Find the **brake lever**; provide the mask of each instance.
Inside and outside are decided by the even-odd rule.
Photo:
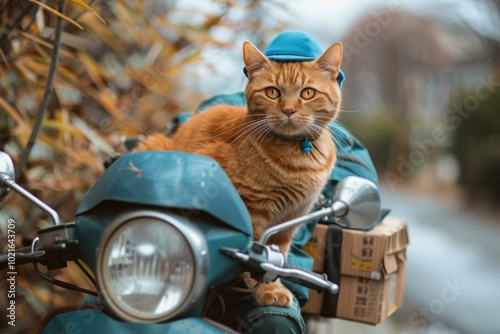
[[[248,262],[250,258],[249,255],[245,254],[241,252],[237,249],[234,249],[225,247],[221,247],[220,250],[221,253],[227,256],[232,259],[237,260],[243,263],[244,263]]]
[[[328,281],[326,274],[321,275],[298,268],[288,266],[284,261],[283,255],[275,248],[267,245],[254,244],[250,253],[243,253],[236,249],[221,247],[220,250],[223,254],[235,260],[237,260],[243,264],[254,273],[258,273],[263,276],[261,278],[264,283],[276,280],[278,277],[302,285],[320,292],[325,290],[333,294],[338,293],[338,285]]]
[[[270,263],[261,263],[260,267],[265,271],[269,278],[281,278],[307,287],[315,290],[321,292],[325,290],[332,294],[337,294],[339,289],[338,285],[329,281],[326,276],[326,274],[320,275],[294,267],[279,267],[274,265]]]
[[[251,248],[247,252],[243,253],[236,249],[221,247],[219,251],[225,255],[244,264],[253,274],[264,274],[267,273],[261,269],[261,263],[270,263],[280,267],[284,266],[285,262],[284,254],[280,252],[278,246],[274,245],[264,245],[257,243],[253,243]],[[263,281],[267,282],[271,280],[266,279]]]

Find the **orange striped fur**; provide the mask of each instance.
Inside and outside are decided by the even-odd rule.
[[[335,160],[335,147],[327,126],[338,114],[341,100],[340,90],[336,80],[342,55],[341,44],[333,44],[318,60],[305,62],[274,62],[267,59],[251,44],[246,42],[243,47],[245,64],[248,72],[249,80],[245,93],[248,107],[237,107],[225,105],[217,105],[195,115],[177,131],[171,140],[159,134],[152,135],[140,143],[138,150],[171,150],[191,152],[212,157],[222,166],[241,196],[251,215],[255,239],[259,239],[264,230],[279,223],[304,215],[310,210],[328,179]],[[274,305],[289,306],[292,300],[291,293],[278,282],[260,285],[256,292],[257,301],[263,305]],[[281,232],[270,240],[286,253],[290,245],[295,229]],[[300,150],[300,141],[285,139],[300,136],[314,137],[313,148],[309,154]],[[306,88],[313,89],[315,95],[311,98],[300,95]],[[270,87],[277,90],[273,93],[266,89]]]

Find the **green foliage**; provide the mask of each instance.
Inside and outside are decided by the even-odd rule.
[[[500,119],[499,115],[500,105],[500,90],[496,89],[492,91],[490,96],[479,102],[476,109],[465,113],[461,124],[455,131],[454,136],[455,140],[452,150],[457,157],[462,169],[461,174],[460,181],[466,188],[470,198],[473,200],[494,200],[500,204]],[[456,100],[461,102],[470,96],[475,96],[476,91],[466,91]],[[493,82],[498,82],[498,74]]]

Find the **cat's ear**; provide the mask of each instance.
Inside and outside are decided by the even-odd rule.
[[[320,69],[324,71],[329,73],[332,77],[332,79],[336,79],[338,75],[342,58],[343,48],[341,43],[335,43],[328,48],[317,60],[317,63]]]
[[[253,73],[257,72],[259,70],[266,65],[269,61],[252,43],[248,42],[244,42],[243,47],[243,58],[245,65],[246,71],[249,77],[251,77]]]

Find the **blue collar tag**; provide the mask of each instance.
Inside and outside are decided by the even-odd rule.
[[[300,143],[301,150],[306,153],[309,153],[312,149],[313,146],[311,142],[306,140]]]

